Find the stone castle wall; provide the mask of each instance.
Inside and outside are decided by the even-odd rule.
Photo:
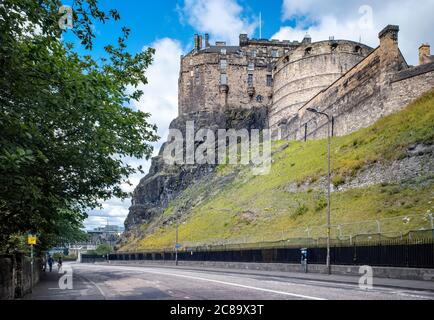
[[[200,46],[201,40],[193,51],[181,58],[181,65],[179,83],[179,115],[202,111],[209,112],[218,111],[222,112],[229,109],[252,108],[270,105],[272,101],[272,69],[276,61],[282,56],[292,51],[299,46],[300,42],[256,40],[250,40],[244,35],[240,35],[240,46],[228,46],[224,43],[217,43],[213,47],[206,43],[204,48]]]
[[[420,49],[420,56],[430,59],[421,59],[425,64],[418,67],[409,67],[401,53],[398,46],[398,38],[399,26],[388,26],[379,34],[380,46],[374,49],[360,43],[344,40],[331,40],[312,43],[308,36],[300,42],[248,39],[246,35],[240,35],[240,46],[228,46],[220,41],[211,47],[207,38],[203,48],[201,38],[196,35],[195,48],[188,54],[182,57],[179,84],[179,116],[203,112],[224,112],[230,110],[268,107],[268,121],[274,139],[292,139],[301,140],[324,137],[327,133],[327,119],[307,111],[309,107],[328,113],[333,119],[333,135],[344,135],[368,126],[384,116],[399,110],[420,95],[434,87],[432,75],[429,45],[423,45]]]
[[[273,103],[270,109],[270,128],[275,131],[275,136],[279,127],[279,122],[285,119],[289,119],[297,115],[298,111],[304,104],[339,78],[366,57],[373,49],[364,45],[350,41],[334,40],[329,40],[315,43],[302,45],[292,53],[281,58],[274,69],[273,75],[274,79],[273,96]]]
[[[333,135],[338,136],[345,135],[370,125],[382,117],[400,110],[413,100],[434,87],[434,64],[429,64],[417,67],[408,67],[398,47],[398,28],[394,26],[389,26],[380,33],[380,46],[343,76],[300,108],[295,116],[279,127],[279,138],[301,140],[323,138],[327,136],[327,118],[308,111],[309,107],[326,113],[333,118]]]

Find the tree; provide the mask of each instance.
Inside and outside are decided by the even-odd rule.
[[[124,198],[128,196],[119,186],[140,169],[129,166],[124,161],[125,157],[149,158],[153,150],[149,143],[157,140],[156,127],[148,122],[150,114],[131,110],[127,105],[133,100],[138,100],[143,93],[136,89],[139,83],[148,83],[144,72],[152,62],[154,50],[150,48],[136,54],[128,53],[125,42],[131,31],[124,26],[116,45],[106,45],[106,56],[97,60],[88,55],[82,56],[78,54],[72,44],[65,43],[60,39],[64,31],[58,26],[60,1],[54,0],[4,0],[0,5],[0,188],[0,246],[5,247],[12,235],[38,234],[42,247],[82,238],[82,222],[86,217],[86,211],[99,206],[99,201],[115,197]],[[72,30],[86,49],[92,50],[94,36],[92,24],[96,20],[103,22],[121,19],[116,10],[100,11],[96,0],[74,0],[74,26]]]

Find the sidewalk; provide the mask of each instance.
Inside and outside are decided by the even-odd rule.
[[[99,300],[104,299],[95,287],[84,279],[78,275],[73,273],[73,289],[69,290],[61,289],[59,283],[60,278],[65,274],[61,273],[58,273],[57,268],[53,268],[52,272],[47,271],[42,273],[40,278],[40,282],[33,288],[33,292],[23,297],[22,300]]]

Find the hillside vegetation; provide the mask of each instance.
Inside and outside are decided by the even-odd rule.
[[[326,140],[302,142],[292,142],[280,141],[273,144],[273,162],[270,175],[254,176],[249,167],[220,166],[213,177],[190,187],[174,200],[162,217],[150,224],[141,226],[136,234],[121,250],[131,250],[174,247],[176,226],[179,222],[179,240],[180,244],[195,243],[212,243],[219,239],[231,239],[236,238],[252,241],[274,240],[301,237],[324,237],[325,231],[326,203],[324,178],[326,174]],[[411,215],[427,213],[433,209],[434,197],[434,173],[425,174],[413,179],[402,180],[392,184],[383,183],[354,188],[338,188],[359,174],[361,170],[377,164],[388,165],[412,156],[409,151],[418,146],[432,146],[434,142],[434,92],[429,92],[400,112],[383,118],[370,127],[346,136],[333,138],[332,147],[332,162],[334,191],[332,195],[332,225],[342,225],[339,229],[334,227],[332,236],[377,232],[376,220],[382,219],[381,232],[392,235],[428,227],[428,219],[406,217]],[[401,219],[387,219],[401,216]],[[432,151],[427,155],[432,159]],[[371,220],[365,223],[354,222]]]

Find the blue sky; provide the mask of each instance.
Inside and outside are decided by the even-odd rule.
[[[401,50],[410,64],[418,64],[418,47],[423,43],[430,43],[434,46],[434,23],[432,17],[434,10],[434,0],[419,0],[416,5],[414,0],[172,0],[148,1],[136,0],[104,0],[99,3],[103,9],[117,8],[121,16],[121,21],[104,25],[99,24],[95,25],[97,37],[92,55],[96,57],[103,55],[103,46],[116,40],[122,26],[131,28],[131,35],[127,45],[132,54],[150,46],[157,48],[153,65],[147,70],[148,84],[140,87],[144,92],[142,99],[130,106],[152,114],[151,121],[157,125],[162,139],[154,145],[156,154],[167,133],[169,124],[177,115],[177,89],[180,55],[188,52],[193,47],[193,37],[195,33],[209,33],[212,41],[221,40],[237,45],[239,33],[248,33],[250,37],[259,38],[259,12],[262,12],[262,37],[270,39],[291,40],[301,40],[308,33],[314,41],[326,40],[332,35],[337,39],[359,40],[373,47],[378,46],[378,32],[388,24],[397,24],[401,27],[399,42]],[[106,223],[108,215],[110,224],[122,224],[128,212],[131,200],[112,199],[103,203],[103,209],[90,212],[91,217],[86,220],[85,225],[88,230]],[[133,186],[123,185],[124,190],[132,191],[144,175],[134,175],[130,180]],[[129,159],[130,164],[141,165],[149,169],[150,162]],[[68,31],[65,35],[65,41],[76,41]],[[75,48],[84,53],[77,42]],[[65,0],[64,4],[72,3]]]
[[[188,47],[193,41],[193,34],[198,30],[188,22],[188,12],[189,8],[185,8],[186,3],[183,1],[171,0],[153,1],[133,0],[106,0],[100,2],[100,8],[107,10],[114,8],[118,10],[121,16],[121,22],[105,24],[96,24],[98,35],[96,42],[95,54],[100,53],[103,45],[113,40],[119,32],[121,25],[125,25],[131,28],[131,36],[127,46],[132,52],[141,50],[144,45],[153,43],[163,38],[169,38],[176,39],[182,43],[184,47]],[[281,25],[282,0],[260,0],[254,1],[240,0],[236,2],[242,10],[240,17],[253,24],[259,24],[259,12],[262,12],[263,21],[262,26],[262,34],[264,38],[269,38],[278,31]],[[259,28],[256,28],[252,36],[259,37]],[[65,38],[68,42],[74,39],[67,34]],[[233,1],[218,0],[222,3],[232,3]],[[65,1],[65,4],[71,3],[73,1]],[[216,40],[229,40],[227,39],[213,39]],[[288,22],[290,25],[294,22]]]

